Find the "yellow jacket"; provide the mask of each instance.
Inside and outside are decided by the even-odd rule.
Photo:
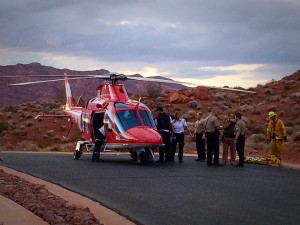
[[[275,121],[271,120],[268,125],[266,135],[268,140],[269,139],[282,139],[282,138],[287,136],[286,133],[286,129],[282,121],[283,120],[277,119]]]

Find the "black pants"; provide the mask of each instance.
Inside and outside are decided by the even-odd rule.
[[[171,154],[170,161],[174,161],[175,154],[176,152],[177,144],[178,142],[179,147],[178,156],[178,160],[181,161],[183,160],[183,156],[184,140],[184,132],[180,133],[175,133],[173,134],[172,145],[172,150]]]
[[[164,146],[160,147],[159,150],[159,161],[163,162],[164,160],[165,162],[169,161],[170,157],[170,150],[171,146],[170,137],[170,133],[166,131],[159,131],[160,134],[163,140],[163,142]]]
[[[239,135],[238,140],[237,138],[236,149],[239,157],[239,161],[238,165],[243,166],[244,166],[244,155],[245,139],[245,135]]]
[[[212,156],[214,157],[213,162],[215,165],[219,164],[219,137],[217,133],[215,132],[208,132],[204,135],[206,135],[207,143],[207,164],[210,165],[212,164]]]
[[[100,134],[95,141],[95,144],[92,157],[92,160],[95,160],[100,159],[100,154],[101,148],[104,143],[105,139],[105,136],[101,134]]]
[[[205,140],[202,139],[203,133],[203,132],[199,133],[196,133],[196,146],[198,158],[201,160],[205,160],[206,158]]]

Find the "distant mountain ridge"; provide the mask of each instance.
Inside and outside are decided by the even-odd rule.
[[[64,87],[63,82],[53,82],[23,86],[12,86],[6,85],[12,83],[33,81],[40,80],[45,80],[48,78],[38,78],[26,77],[26,75],[53,75],[64,74],[64,73],[76,75],[103,74],[111,72],[105,69],[85,71],[79,71],[67,69],[58,69],[53,67],[42,65],[39,63],[35,62],[28,64],[18,64],[14,65],[0,66],[0,96],[1,94],[0,108],[10,105],[15,105],[38,100],[64,100]],[[96,94],[96,89],[98,85],[102,83],[102,79],[96,80],[86,80],[72,80],[71,83],[72,92],[75,98],[81,95],[86,99],[93,98]],[[146,81],[139,81],[129,80],[124,83],[127,93],[134,94],[145,94],[145,89]],[[163,90],[177,90],[187,88],[185,85],[178,84],[161,83]],[[3,76],[23,76],[19,78],[3,78]],[[170,80],[169,78],[155,76],[150,78],[156,78]],[[135,74],[134,77],[144,77],[139,74]]]

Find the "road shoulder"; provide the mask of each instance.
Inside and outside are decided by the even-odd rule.
[[[4,166],[0,165],[0,169],[7,173],[17,176],[30,182],[36,184],[45,185],[46,189],[50,192],[70,202],[83,207],[88,207],[97,219],[106,225],[116,225],[120,224],[125,225],[134,225],[134,223],[126,218],[123,217],[117,213],[88,198],[80,195],[76,193],[70,191],[57,185],[32,176],[27,174],[22,173],[18,171],[8,168]]]

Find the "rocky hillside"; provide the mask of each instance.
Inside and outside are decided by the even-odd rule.
[[[299,112],[300,104],[300,71],[277,81],[273,80],[265,85],[258,85],[254,90],[257,94],[244,93],[199,87],[191,89],[183,89],[175,91],[166,91],[159,97],[151,97],[143,95],[141,101],[151,108],[161,104],[171,113],[179,109],[188,122],[191,133],[193,130],[193,124],[196,118],[196,113],[199,111],[206,113],[208,108],[214,108],[221,112],[219,118],[221,122],[228,112],[234,112],[239,111],[243,114],[243,118],[247,123],[249,131],[247,135],[246,148],[247,155],[264,155],[268,146],[265,142],[264,134],[268,120],[267,112],[271,110],[276,112],[286,125],[288,134],[288,142],[285,144],[284,161],[292,163],[300,163],[300,116]],[[75,126],[71,127],[70,133],[67,137],[71,124],[65,118],[46,118],[34,120],[35,116],[42,113],[47,114],[61,114],[61,108],[62,103],[59,101],[41,101],[35,100],[35,101],[14,106],[13,105],[2,108],[0,115],[0,126],[1,150],[20,150],[43,151],[74,151],[76,142],[80,137],[79,131]],[[186,140],[185,152],[195,152],[195,143]],[[140,95],[134,95],[129,96],[133,99],[138,99]]]

